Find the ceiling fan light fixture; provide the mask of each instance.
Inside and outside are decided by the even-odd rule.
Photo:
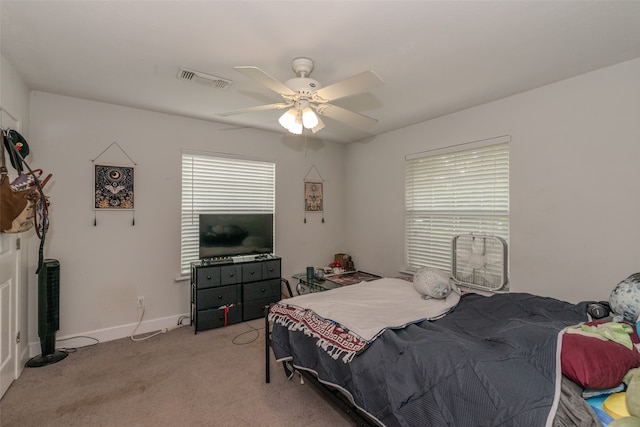
[[[318,118],[314,111],[309,107],[306,107],[302,112],[302,120],[304,127],[308,129],[312,129],[316,127],[318,124]]]
[[[325,127],[325,125],[320,119],[317,115],[316,115],[318,122],[316,126],[311,129],[314,134]]]
[[[303,129],[303,125],[300,123],[295,123],[288,129],[289,131],[289,132],[293,134],[298,135],[302,134]]]
[[[298,135],[302,134],[303,128],[303,124],[301,114],[298,112],[296,112],[296,116],[294,122],[293,122],[286,128],[290,133]]]
[[[297,115],[297,111],[293,108],[291,108],[285,112],[278,120],[281,126],[288,130],[292,127],[291,126],[295,124],[296,119]]]

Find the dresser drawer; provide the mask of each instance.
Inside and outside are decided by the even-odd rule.
[[[220,267],[220,281],[221,285],[228,285],[232,284],[241,283],[241,278],[242,270],[240,265],[228,265]]]
[[[225,325],[225,309],[212,309],[210,310],[204,310],[196,312],[197,320],[197,330],[201,330],[226,326]],[[226,325],[242,322],[242,307],[238,305],[227,308],[229,309],[226,314]]]
[[[197,309],[199,310],[213,308],[217,308],[224,305],[241,303],[241,284],[236,285],[224,286],[200,290],[197,291]]]
[[[210,267],[205,267],[195,268],[196,272],[196,285],[198,289],[202,289],[211,287],[220,286],[221,283],[220,270],[221,267],[217,266],[212,266]]]
[[[242,280],[244,283],[249,282],[254,282],[262,280],[262,274],[263,262],[251,262],[246,264],[242,264]]]
[[[273,279],[264,281],[244,284],[244,302],[248,302],[266,299],[273,300],[274,302],[280,300],[281,289],[280,284],[281,283],[280,279]]]
[[[266,261],[262,263],[262,279],[273,279],[281,277],[281,264],[279,259],[275,260]]]

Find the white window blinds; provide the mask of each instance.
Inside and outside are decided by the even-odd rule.
[[[268,213],[275,214],[275,163],[226,157],[221,155],[183,152],[182,157],[181,258],[181,275],[189,274],[190,263],[199,259],[199,214],[208,213]]]
[[[460,146],[456,149],[441,150],[407,156],[405,163],[405,246],[407,267],[412,270],[426,266],[449,270],[451,266],[451,250],[452,240],[455,235],[469,233],[495,235],[509,241],[509,137],[500,137],[480,143]]]

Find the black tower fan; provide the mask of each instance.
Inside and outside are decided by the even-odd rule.
[[[41,354],[29,360],[26,364],[27,367],[39,367],[55,363],[65,358],[68,354],[63,351],[56,351],[55,348],[56,341],[55,336],[59,326],[60,265],[58,261],[53,259],[45,259],[42,267],[38,275],[38,334],[40,338],[41,348]]]

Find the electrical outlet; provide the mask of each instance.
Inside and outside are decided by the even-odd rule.
[[[144,296],[138,296],[137,299],[137,308],[143,308],[144,306]]]

